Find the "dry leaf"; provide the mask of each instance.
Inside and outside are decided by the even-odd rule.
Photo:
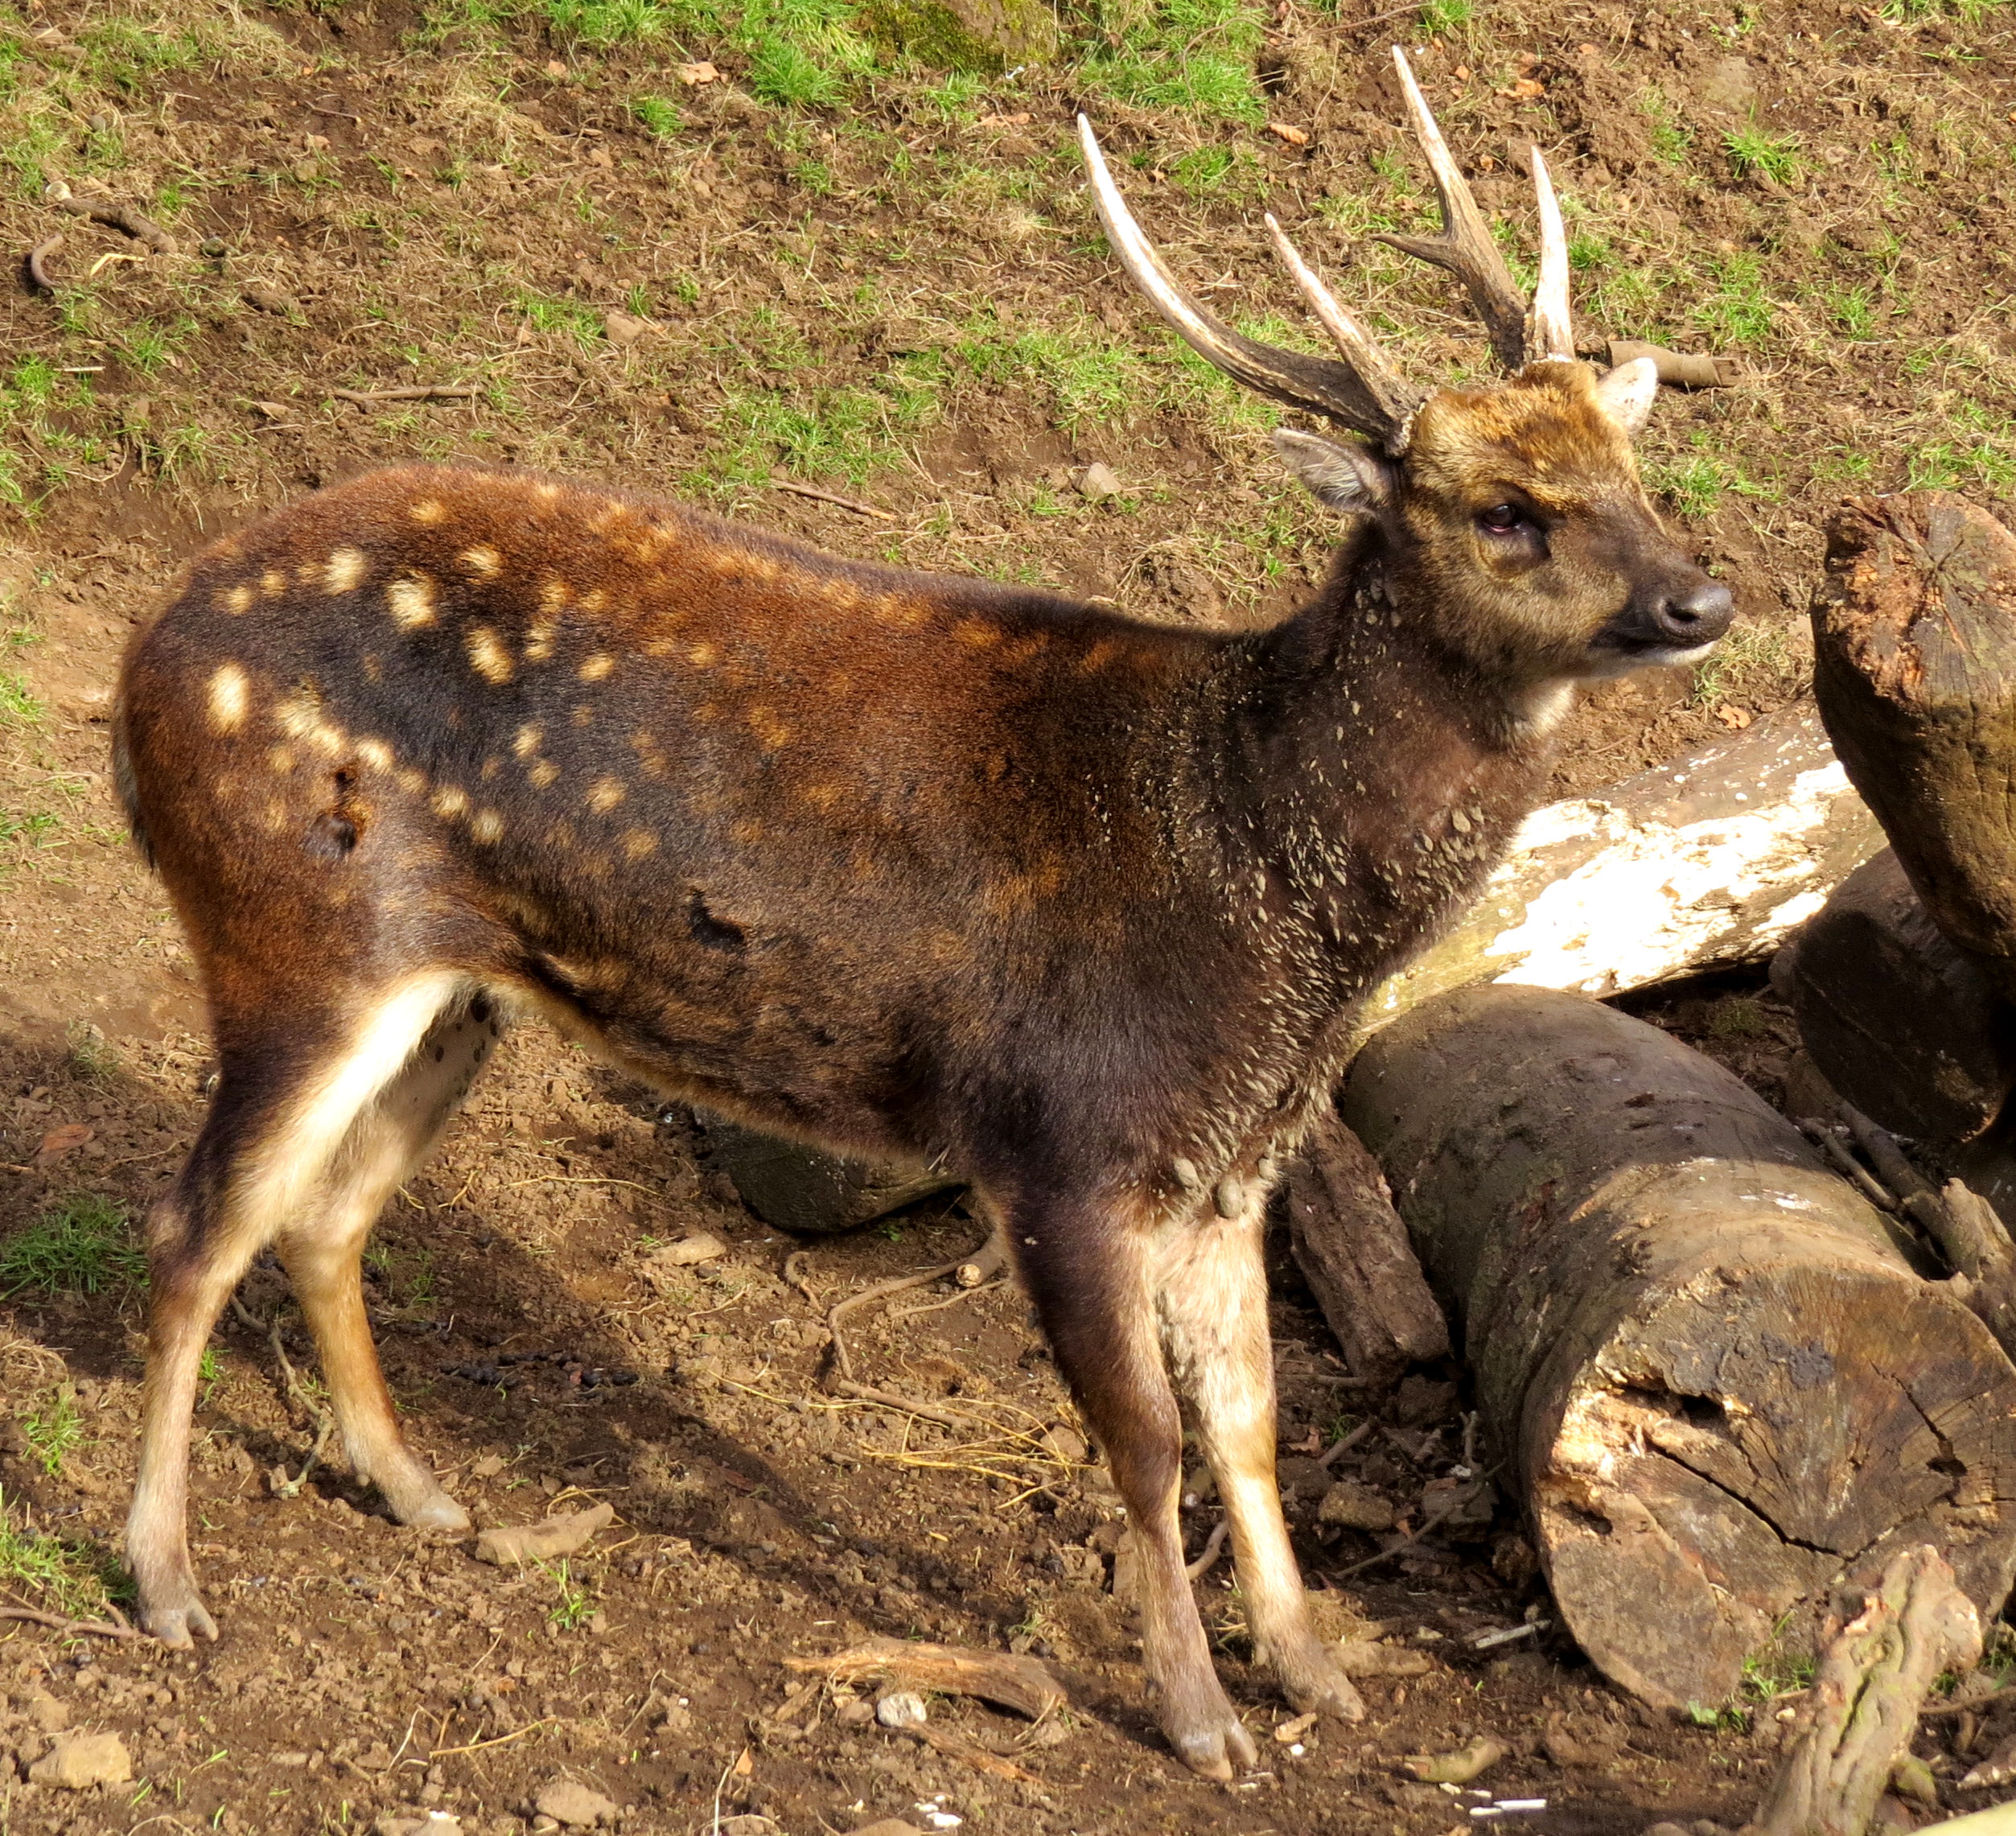
[[[1515,81],[1509,93],[1514,100],[1522,101],[1535,101],[1545,94],[1545,85],[1533,79],[1521,78]]]
[[[1308,144],[1310,136],[1307,132],[1301,128],[1284,123],[1269,122],[1268,130],[1288,145],[1298,147]]]
[[[61,1126],[45,1134],[33,1158],[33,1165],[39,1168],[46,1167],[80,1150],[95,1138],[96,1130],[87,1125],[73,1123]]]
[[[1734,731],[1739,731],[1747,728],[1752,722],[1753,716],[1747,709],[1732,705],[1724,705],[1717,710],[1717,717],[1725,726]]]
[[[719,80],[719,72],[710,60],[680,64],[676,69],[679,81],[689,86],[700,86]]]

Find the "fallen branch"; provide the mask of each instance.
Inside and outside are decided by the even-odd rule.
[[[915,1739],[936,1751],[957,1759],[987,1776],[1015,1782],[1040,1784],[1040,1779],[1011,1760],[957,1733],[927,1723],[909,1724],[890,1731]]]
[[[1209,1571],[1219,1559],[1229,1531],[1229,1517],[1222,1517],[1212,1529],[1203,1548],[1196,1560],[1187,1566],[1185,1572],[1187,1579],[1194,1582]]]
[[[46,238],[31,249],[26,257],[26,273],[31,286],[43,293],[54,294],[56,283],[46,270],[45,261],[64,245],[66,237],[60,233]]]
[[[283,1476],[274,1485],[275,1495],[291,1498],[298,1496],[318,1464],[321,1463],[336,1428],[333,1414],[310,1393],[284,1350],[278,1308],[265,1327],[234,1292],[230,1303],[237,1318],[254,1332],[265,1331],[280,1372],[283,1390],[288,1399],[301,1410],[316,1426],[315,1438],[299,1474],[290,1480],[286,1478],[284,1465],[278,1469]]]
[[[843,1316],[875,1300],[926,1285],[948,1275],[954,1276],[963,1287],[975,1287],[1007,1266],[1006,1234],[998,1222],[981,1245],[972,1254],[915,1274],[877,1283],[835,1305],[828,1314],[827,1324],[841,1382],[851,1385],[854,1380],[851,1361],[839,1325]],[[911,1404],[900,1402],[899,1407],[913,1408]],[[888,1400],[878,1395],[874,1400]]]
[[[893,513],[850,498],[789,480],[772,479],[773,488],[804,497],[827,503],[869,517],[888,521],[898,520]]]
[[[373,390],[355,390],[335,387],[329,392],[334,397],[360,405],[391,401],[472,399],[480,395],[480,385],[411,385]]]
[[[172,254],[177,251],[177,244],[159,225],[133,207],[102,200],[80,198],[68,195],[67,191],[47,199],[55,208],[117,230],[140,241],[157,254]]]
[[[22,1621],[46,1627],[62,1635],[83,1634],[134,1640],[146,1636],[129,1625],[67,1618],[63,1616],[18,1607],[0,1607],[0,1620]]]
[[[1925,1692],[1941,1671],[1973,1665],[1983,1650],[1979,1618],[1973,1604],[1956,1584],[1952,1570],[1931,1546],[1918,1546],[1894,1555],[1857,1616],[1826,1641],[1806,1712],[1806,1723],[1752,1826],[1763,1836],[1864,1836],[1899,1758],[1908,1750]]]

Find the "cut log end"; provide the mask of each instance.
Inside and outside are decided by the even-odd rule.
[[[1568,1626],[1598,1665],[1649,1702],[1669,1708],[1719,1704],[1739,1695],[1749,1663],[1812,1655],[1836,1587],[1871,1583],[1899,1547],[1929,1544],[1951,1559],[1965,1592],[1991,1610],[2007,1595],[2015,1555],[2016,1437],[2009,1418],[2012,1385],[1986,1331],[1940,1290],[1902,1271],[1793,1258],[1746,1266],[1733,1254],[1707,1275],[1631,1317],[1586,1365],[1537,1459],[1532,1505],[1539,1550]]]

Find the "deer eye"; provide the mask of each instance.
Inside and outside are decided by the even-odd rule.
[[[1518,505],[1504,501],[1478,512],[1477,521],[1481,527],[1493,533],[1504,533],[1516,530],[1527,520]]]

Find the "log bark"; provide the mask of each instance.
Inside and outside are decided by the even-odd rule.
[[[965,1183],[943,1172],[903,1163],[863,1161],[839,1157],[717,1120],[706,1126],[706,1155],[710,1167],[729,1174],[747,1208],[767,1223],[800,1234],[829,1234],[852,1229],[939,1192],[957,1191]]]
[[[1829,1628],[1808,1702],[1802,1706],[1802,1728],[1751,1826],[1757,1836],[1865,1836],[1897,1760],[1908,1751],[1925,1693],[1942,1670],[1972,1667],[1983,1652],[1980,1617],[1936,1550],[1923,1546],[1898,1551],[1852,1620]]]
[[[1959,951],[1931,920],[1895,851],[1886,848],[1851,874],[1772,961],[1771,982],[1794,1011],[1807,1052],[1832,1089],[1884,1126],[1912,1138],[1952,1146],[1973,1139],[1993,1122],[2016,1084],[2016,1007],[2002,999],[1977,963]]]
[[[1477,982],[1498,982],[1611,995],[1676,977],[1767,961],[1792,930],[1821,908],[1831,889],[1883,845],[1882,833],[1833,755],[1814,710],[1797,705],[1763,719],[1728,740],[1622,781],[1602,796],[1548,805],[1528,817],[1475,907],[1443,938],[1376,992],[1365,1011],[1368,1027],[1382,1026],[1441,993]]]
[[[1939,1549],[1983,1612],[1998,1611],[2016,1570],[2016,1371],[1984,1325],[1948,1290],[1912,1272],[1891,1221],[1829,1171],[1801,1135],[1730,1074],[1663,1033],[1594,1002],[1538,990],[1480,987],[1420,1008],[1370,1042],[1348,1078],[1341,1114],[1380,1163],[1427,1273],[1465,1342],[1491,1443],[1532,1517],[1535,1542],[1565,1620],[1598,1667],[1651,1703],[1668,1707],[1722,1703],[1739,1690],[1745,1658],[1774,1645],[1812,1652],[1829,1591],[1844,1576],[1874,1581],[1892,1552],[1923,1542]]]
[[[1411,1363],[1444,1356],[1450,1348],[1446,1322],[1424,1277],[1376,1162],[1342,1122],[1331,1116],[1319,1125],[1287,1175],[1285,1199],[1294,1255],[1345,1356],[1352,1376],[1370,1383],[1389,1383]]]
[[[1829,525],[1826,570],[1812,603],[1816,698],[1841,763],[1884,828],[1926,910],[1954,946],[1973,959],[2005,998],[2016,1000],[2016,538],[1987,513],[1945,492],[1928,492],[1848,502]]]

